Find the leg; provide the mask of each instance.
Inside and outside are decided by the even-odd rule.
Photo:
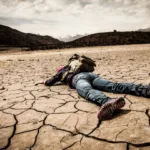
[[[93,81],[93,87],[96,89],[105,91],[110,92],[117,93],[130,94],[137,95],[141,95],[141,94],[140,90],[139,90],[142,85],[141,84],[137,85],[133,83],[115,83],[99,77],[98,77],[94,80]]]
[[[105,94],[98,90],[92,88],[91,84],[90,83],[90,82],[85,79],[81,79],[77,81],[76,85],[76,89],[79,95],[88,100],[99,105],[100,106],[107,102],[110,98],[105,95]]]
[[[76,87],[77,91],[79,95],[80,95],[86,99],[90,101],[99,105],[100,106],[102,106],[98,115],[99,120],[103,120],[110,119],[113,115],[115,111],[122,108],[125,104],[124,98],[112,99],[108,97],[106,97],[106,95],[98,90],[92,89],[92,87],[90,83],[84,79],[81,79],[77,82]]]
[[[93,80],[97,78],[98,76],[92,73],[81,73],[77,75],[73,78],[73,85],[77,90],[78,94],[85,98],[86,99],[101,106],[102,104],[102,106],[98,115],[98,118],[101,120],[110,119],[115,111],[116,110],[121,109],[125,104],[124,98],[112,99],[108,97],[103,93],[98,90],[94,89],[93,88],[91,84],[92,82],[93,84]]]

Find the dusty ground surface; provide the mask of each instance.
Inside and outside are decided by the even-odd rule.
[[[97,115],[99,107],[79,97],[75,91],[70,89],[66,86],[57,86],[47,87],[43,85],[34,86],[35,82],[39,80],[51,77],[54,73],[57,66],[66,64],[68,58],[74,53],[85,54],[91,57],[97,61],[97,66],[95,72],[107,79],[114,81],[123,82],[150,83],[150,45],[133,45],[131,46],[96,47],[90,48],[83,48],[63,50],[51,51],[25,52],[11,53],[1,53],[0,56],[0,149],[15,150],[63,150],[61,149],[73,150],[150,150],[150,99],[128,95],[122,95],[109,93],[105,93],[112,97],[117,97],[124,96],[126,101],[126,105],[118,114],[108,121],[103,121],[97,126],[98,122]]]

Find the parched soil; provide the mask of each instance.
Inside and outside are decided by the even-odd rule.
[[[70,89],[64,85],[60,85],[49,87],[42,85],[35,86],[35,83],[40,80],[44,80],[53,76],[57,67],[67,63],[67,59],[74,53],[83,54],[88,56],[96,60],[97,64],[95,72],[102,77],[115,82],[131,82],[147,84],[150,83],[150,44],[145,45],[116,46],[106,47],[99,47],[57,50],[50,51],[2,53],[0,55],[0,149],[15,150],[99,150],[150,150],[150,99],[122,94],[104,93],[113,98],[124,96],[126,103],[125,107],[114,116],[111,120],[98,122],[97,115],[100,107],[97,106],[85,100],[78,96],[75,90]]]

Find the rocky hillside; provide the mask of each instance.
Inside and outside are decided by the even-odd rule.
[[[57,44],[41,46],[34,46],[30,47],[31,50],[46,49],[53,49],[70,48],[82,47],[91,46],[101,46],[120,45],[137,44],[145,44],[150,43],[150,32],[142,32],[138,31],[134,32],[121,32],[113,31],[115,32],[100,33],[92,34],[78,39],[70,42],[68,42]]]
[[[112,45],[116,45],[133,44],[143,44],[150,43],[150,32],[121,32],[113,31],[115,32],[99,33],[98,33],[86,36],[76,40],[68,43],[69,45],[78,46],[95,46]]]
[[[98,46],[117,45],[138,44],[145,44],[150,43],[150,32],[133,31],[129,32],[119,32],[115,30],[112,32],[98,33],[85,36],[77,39],[73,41],[67,42],[63,42],[53,38],[49,36],[43,36],[27,33],[23,33],[21,32],[5,26],[0,25],[0,46],[6,46],[25,47],[29,47],[28,51],[29,50],[34,50],[51,49],[55,49],[70,48],[77,47],[94,46]],[[148,29],[146,30],[145,28],[145,31],[148,31]]]
[[[8,46],[14,46],[18,47],[19,46],[24,47],[25,45],[25,47],[41,45],[46,45],[57,44],[64,43],[60,41],[49,36],[43,36],[34,34],[26,33],[21,32],[6,26],[0,25],[0,45],[3,46],[1,45]]]

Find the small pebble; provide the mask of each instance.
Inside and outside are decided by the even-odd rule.
[[[0,87],[0,90],[4,90],[5,88],[4,87]]]

